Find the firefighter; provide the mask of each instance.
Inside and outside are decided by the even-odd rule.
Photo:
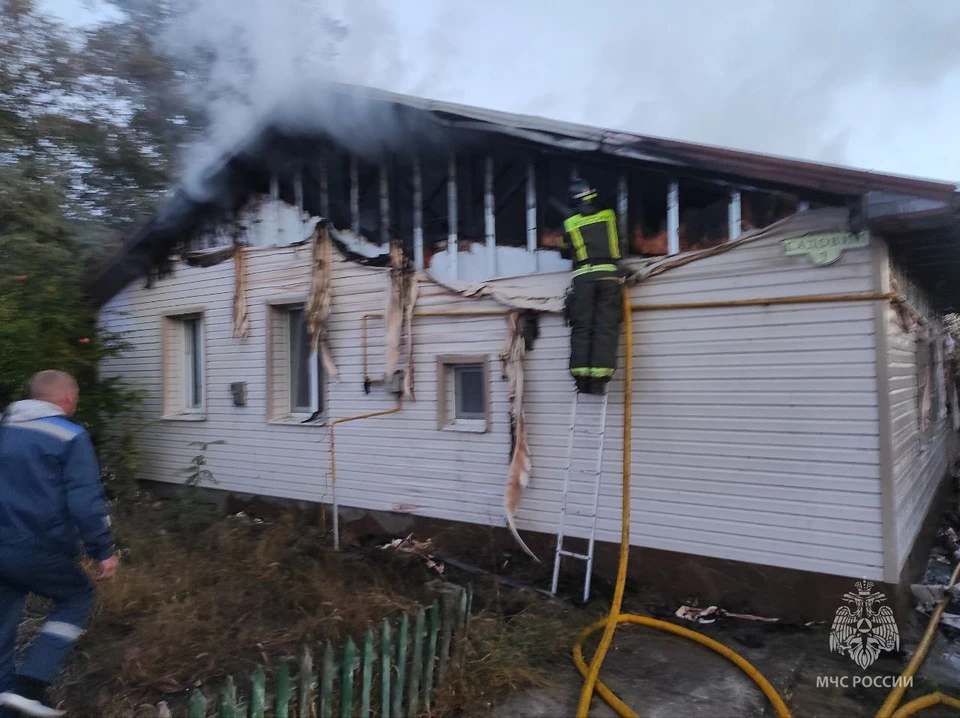
[[[615,371],[622,310],[621,303],[621,276],[619,264],[621,253],[615,213],[609,209],[601,209],[597,203],[597,192],[585,180],[577,178],[571,183],[570,192],[573,215],[564,220],[564,232],[561,248],[562,254],[575,260],[572,281],[565,300],[566,317],[571,327],[570,371],[575,380],[577,392],[603,395]]]

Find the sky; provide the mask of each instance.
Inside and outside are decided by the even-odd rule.
[[[180,0],[188,9],[173,26],[158,32],[157,42],[175,52],[204,46],[218,58],[217,90],[209,92],[217,123],[248,123],[250,110],[231,107],[223,86],[252,94],[255,111],[302,92],[306,78],[329,78],[439,99],[676,139],[909,175],[960,181],[960,145],[955,139],[960,104],[960,3],[952,0],[656,0],[593,0],[486,0],[482,4],[436,0]],[[104,0],[43,0],[44,8],[75,23],[94,23],[112,17]],[[331,66],[328,60],[330,15],[349,29]]]

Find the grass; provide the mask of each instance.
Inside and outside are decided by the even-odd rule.
[[[201,507],[172,502],[140,501],[117,513],[114,521],[124,564],[116,578],[100,585],[98,604],[90,626],[65,670],[56,692],[73,714],[109,718],[134,715],[170,694],[182,696],[196,686],[215,687],[225,675],[247,676],[256,664],[275,665],[278,659],[296,656],[303,644],[316,648],[328,639],[338,643],[347,636],[360,637],[368,625],[437,596],[428,586],[438,575],[416,557],[372,548],[333,552],[321,531],[286,520],[268,524],[245,517],[214,518]],[[512,591],[502,593],[492,585],[476,583],[475,613],[463,665],[454,668],[438,691],[434,711],[436,715],[474,714],[504,695],[524,687],[549,685],[550,663],[568,660],[571,639],[586,619],[572,620],[577,614]]]
[[[576,635],[587,621],[583,616],[533,598],[525,598],[526,607],[512,615],[503,615],[502,606],[492,605],[471,619],[466,657],[462,665],[456,667],[443,686],[437,701],[437,713],[441,715],[487,715],[496,701],[514,692],[527,688],[549,688],[554,681],[552,668],[560,662],[569,663],[572,644]],[[517,596],[510,596],[510,602],[517,600]]]

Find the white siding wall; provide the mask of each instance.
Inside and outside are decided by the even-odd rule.
[[[917,350],[916,336],[906,332],[892,307],[887,310],[888,352],[893,469],[899,569],[903,567],[935,495],[938,484],[948,469],[948,442],[950,423],[946,417],[941,418],[940,408],[942,401],[935,382],[933,388],[932,426],[929,439],[925,444],[920,432],[919,417]],[[913,307],[927,319],[935,322],[937,318],[922,292],[893,264],[890,270],[901,291]],[[938,371],[942,371],[938,360]]]
[[[880,514],[879,449],[873,309],[869,303],[643,311],[632,317],[635,341],[632,467],[633,486],[632,543],[663,549],[845,575],[881,578],[882,556]],[[634,303],[701,301],[872,291],[870,259],[867,251],[848,252],[832,267],[816,267],[803,257],[784,257],[778,243],[750,245],[670,271],[636,288]],[[606,468],[610,477],[601,496],[602,539],[614,541],[618,535],[621,416],[614,410]],[[558,415],[550,430],[556,443],[563,437],[563,417]],[[615,396],[621,396],[622,386],[615,382]]]
[[[641,546],[843,575],[882,578],[879,469],[873,307],[867,303],[635,312],[632,543]],[[194,452],[189,441],[223,439],[227,445],[211,447],[209,460],[222,489],[317,501],[330,501],[328,428],[269,424],[266,420],[266,301],[286,293],[306,292],[310,248],[251,249],[248,260],[251,333],[245,341],[231,336],[232,262],[205,269],[183,266],[148,290],[135,283],[104,308],[104,320],[114,331],[125,331],[134,349],[107,368],[142,383],[148,391],[147,415],[155,421],[161,414],[160,315],[203,305],[207,327],[207,420],[202,422],[153,421],[141,432],[146,479],[177,481]],[[415,319],[416,403],[407,403],[400,414],[342,425],[336,431],[338,483],[341,505],[375,509],[401,508],[420,515],[500,526],[509,449],[508,404],[497,358],[506,331],[503,317]],[[831,267],[816,267],[803,257],[784,257],[778,244],[753,244],[670,271],[635,288],[633,301],[649,303],[872,291],[869,251],[850,251]],[[572,387],[566,368],[569,331],[557,315],[541,318],[541,335],[527,361],[527,408],[534,473],[517,518],[521,529],[556,532]],[[342,381],[327,384],[328,416],[335,418],[389,408],[393,401],[377,386],[368,397],[362,390],[360,316],[385,308],[386,273],[339,261],[336,265],[331,340]],[[436,355],[483,354],[490,358],[492,425],[488,434],[437,431]],[[619,540],[622,368],[612,386],[598,539]],[[490,301],[464,300],[422,283],[418,309],[496,309]],[[374,377],[383,365],[382,319],[369,321],[370,372]],[[230,381],[248,382],[249,406],[233,407],[229,388]],[[576,481],[572,510],[588,506],[591,485]],[[585,520],[573,517],[571,534],[585,534]]]

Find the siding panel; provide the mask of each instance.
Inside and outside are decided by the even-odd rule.
[[[635,312],[632,541],[635,545],[850,576],[882,578],[879,487],[879,447],[872,306],[866,303]],[[182,266],[149,290],[135,283],[106,306],[102,320],[113,330],[124,332],[133,349],[104,368],[141,383],[147,391],[145,409],[152,419],[160,416],[161,315],[201,304],[207,314],[207,420],[189,424],[154,420],[142,430],[145,478],[178,482],[193,453],[189,441],[223,439],[227,444],[209,449],[210,466],[223,489],[315,501],[331,501],[328,427],[268,424],[267,379],[287,344],[276,340],[268,362],[267,339],[283,332],[268,331],[270,301],[308,291],[309,248],[252,248],[248,255],[249,338],[236,341],[231,333],[232,263],[205,268]],[[406,403],[401,414],[343,425],[337,428],[338,497],[343,506],[404,511],[441,518],[501,526],[510,441],[506,382],[501,381],[498,357],[506,330],[503,317],[423,317],[414,321],[417,403]],[[692,263],[642,283],[632,290],[634,304],[872,291],[868,253],[849,251],[834,266],[818,268],[802,257],[785,257],[777,243],[763,242]],[[572,387],[566,368],[569,331],[558,316],[541,316],[539,339],[527,356],[527,411],[534,474],[518,515],[519,528],[556,533]],[[328,416],[338,418],[390,408],[393,402],[379,386],[363,394],[360,316],[384,311],[388,273],[336,261],[330,339],[341,380],[325,384]],[[484,355],[490,360],[491,427],[482,435],[436,430],[436,357],[441,354]],[[598,538],[618,541],[619,517],[622,369],[612,384]],[[463,311],[501,308],[490,300],[464,300],[422,281],[418,308]],[[368,372],[376,378],[384,363],[383,320],[367,321]],[[591,486],[574,482],[571,493],[572,535],[587,535],[583,514],[591,505]],[[234,407],[228,388],[232,381],[247,381],[248,407]],[[556,283],[555,276],[530,282]]]
[[[894,502],[896,519],[898,568],[902,569],[911,551],[924,519],[929,510],[938,485],[948,468],[948,453],[949,419],[938,417],[936,407],[929,440],[925,444],[920,432],[917,357],[917,341],[914,334],[906,331],[895,311],[890,307],[886,313],[886,329],[888,333],[888,368],[890,380],[890,404],[894,482]],[[895,265],[891,264],[891,272],[901,291],[925,318],[935,325],[939,320],[920,290]],[[935,404],[938,395],[934,392]]]

